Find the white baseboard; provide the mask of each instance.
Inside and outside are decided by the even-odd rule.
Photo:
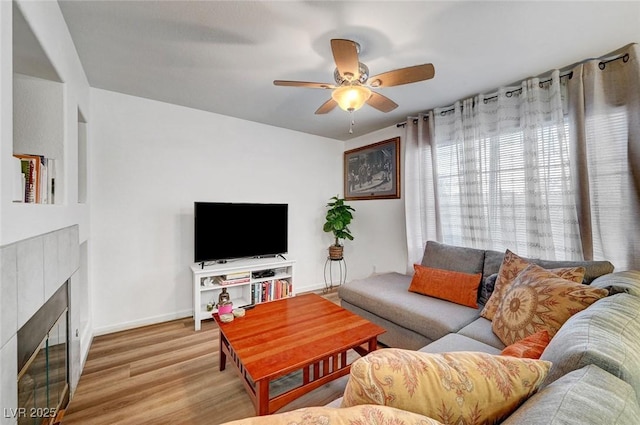
[[[325,284],[323,283],[319,283],[315,284],[302,286],[296,284],[295,287],[295,293],[297,294],[301,294],[307,292],[314,292],[325,289]]]
[[[177,312],[151,317],[133,321],[127,322],[96,328],[93,331],[93,337],[140,327],[193,316],[193,310],[185,310]],[[325,289],[325,283],[318,283],[304,286],[295,285],[295,293],[299,294],[307,292],[316,292]]]
[[[145,318],[143,319],[106,326],[94,329],[93,336],[97,336],[117,332],[154,324],[180,319],[193,316],[193,311],[191,309],[187,310],[181,311],[168,314]]]

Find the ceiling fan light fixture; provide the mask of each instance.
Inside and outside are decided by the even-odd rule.
[[[340,108],[346,111],[351,112],[355,111],[361,108],[371,95],[371,91],[366,87],[358,85],[351,85],[349,86],[344,86],[336,88],[331,95],[333,99],[337,102]]]

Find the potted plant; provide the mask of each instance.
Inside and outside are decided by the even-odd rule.
[[[334,196],[327,205],[328,209],[326,215],[326,221],[323,227],[324,232],[332,232],[335,238],[335,243],[329,247],[329,257],[333,260],[339,260],[343,258],[343,247],[340,243],[340,239],[354,240],[348,227],[353,218],[352,211],[356,210],[345,203],[344,199]]]

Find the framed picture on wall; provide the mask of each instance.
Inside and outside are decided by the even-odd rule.
[[[344,191],[346,200],[391,199],[400,199],[400,136],[344,152]]]

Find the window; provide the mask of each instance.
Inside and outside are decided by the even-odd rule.
[[[456,245],[471,246],[501,250],[508,248],[526,256],[544,256],[549,259],[579,259],[581,255],[573,188],[570,171],[568,125],[565,119],[561,126],[549,124],[534,130],[513,128],[499,134],[462,141],[437,140],[437,181],[443,242]]]

